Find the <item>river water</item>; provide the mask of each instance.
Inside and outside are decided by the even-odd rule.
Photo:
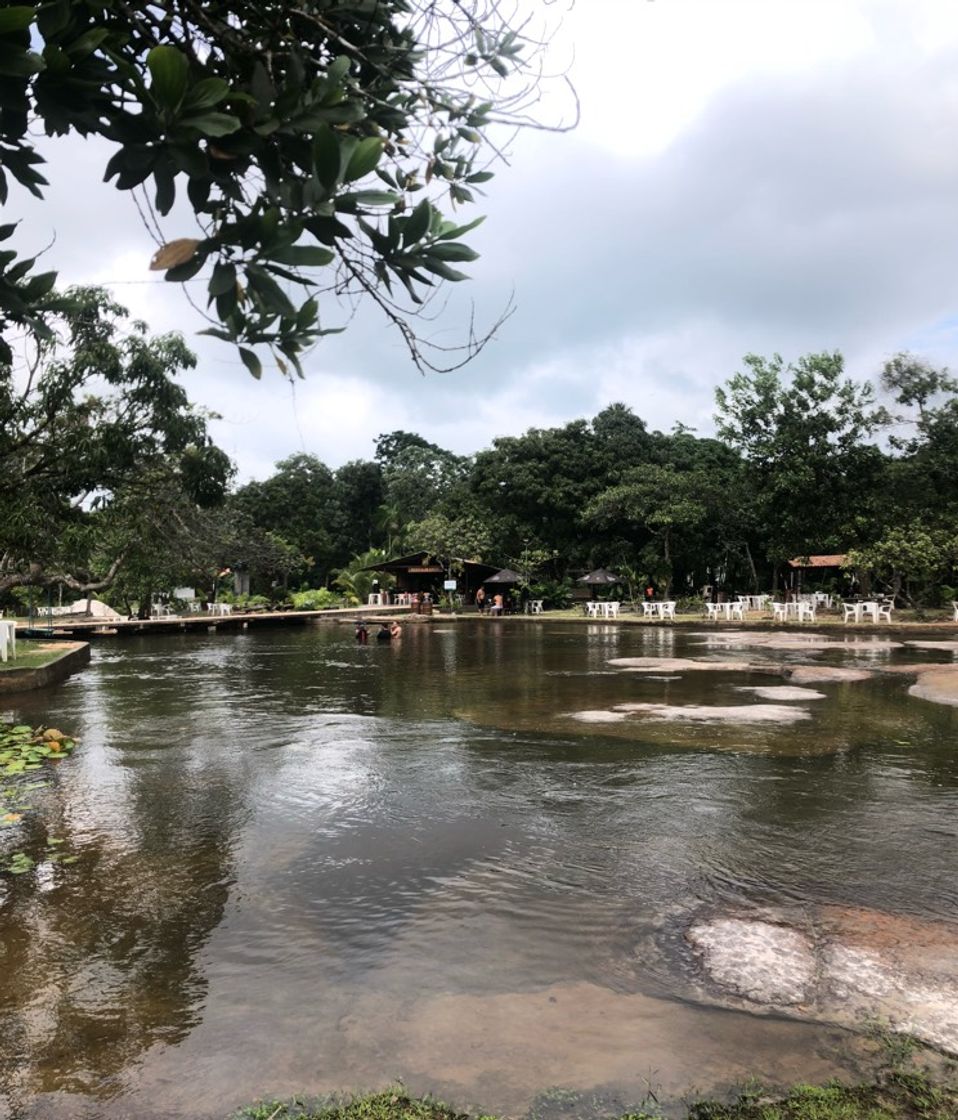
[[[626,703],[735,705],[755,697],[741,689],[783,683],[759,672],[633,674],[610,665],[613,659],[652,655],[880,666],[896,659],[950,661],[953,654],[864,646],[822,651],[726,650],[719,639],[661,629],[483,620],[407,628],[399,644],[358,648],[349,628],[335,625],[115,641],[95,646],[91,667],[55,690],[25,696],[4,714],[76,733],[83,745],[55,772],[54,829],[76,861],[0,884],[0,1115],[28,1118],[219,1117],[258,1097],[381,1087],[398,1079],[466,1106],[545,1117],[550,1101],[638,1104],[651,1087],[661,1097],[722,1090],[749,1074],[776,1083],[852,1072],[860,1055],[855,1035],[831,1025],[725,1008],[698,972],[684,933],[698,916],[757,907],[833,906],[958,924],[955,866],[958,795],[957,710],[907,696],[907,677],[813,685],[825,698],[797,702],[805,718],[785,724],[667,720],[641,714],[597,724],[575,717]]]

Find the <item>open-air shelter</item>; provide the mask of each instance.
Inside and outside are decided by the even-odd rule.
[[[601,587],[607,587],[622,584],[621,578],[608,570],[603,568],[599,568],[584,575],[577,578],[576,582],[590,587],[592,598],[595,598],[597,589]]]
[[[396,591],[414,594],[429,594],[436,598],[440,595],[446,578],[456,578],[458,591],[468,603],[488,575],[496,572],[496,566],[476,561],[453,557],[445,564],[429,552],[418,552],[371,565],[364,570],[388,573],[394,577],[396,582]]]

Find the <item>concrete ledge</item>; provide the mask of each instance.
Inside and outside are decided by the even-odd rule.
[[[43,666],[34,668],[10,669],[0,671],[0,695],[29,691],[50,686],[60,682],[87,665],[91,656],[89,643],[62,643],[66,647],[55,659]]]

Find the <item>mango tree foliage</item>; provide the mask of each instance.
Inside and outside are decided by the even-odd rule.
[[[100,137],[113,149],[103,173],[120,191],[139,191],[153,230],[184,195],[199,227],[165,226],[152,266],[177,283],[204,274],[212,335],[240,346],[239,355],[254,377],[262,373],[258,347],[270,347],[282,369],[300,370],[303,350],[340,325],[326,297],[367,294],[400,331],[418,366],[431,365],[408,318],[442,282],[464,279],[460,266],[478,255],[462,240],[478,222],[445,215],[473,201],[499,148],[486,137],[491,125],[533,123],[539,47],[512,6],[491,0],[184,0],[171,4],[128,4],[118,0],[36,0],[0,9],[0,201],[6,203],[12,180],[40,198],[46,185],[37,135]],[[41,333],[56,276],[11,253],[0,253],[0,314],[4,326],[15,322]],[[467,359],[484,341],[472,335],[464,346]]]
[[[798,554],[842,552],[868,534],[879,492],[877,483],[885,464],[880,450],[867,441],[890,420],[886,410],[876,405],[872,386],[846,379],[841,353],[810,354],[789,367],[778,354],[769,359],[750,354],[745,358],[746,372],[737,373],[716,391],[718,434],[744,457],[748,470],[747,484],[759,518],[759,531],[770,559],[776,564]]]
[[[253,481],[239,489],[230,503],[261,528],[277,534],[305,557],[308,577],[314,581],[324,579],[330,568],[338,559],[335,544],[337,513],[335,502],[335,479],[332,471],[315,455],[300,453],[288,457],[276,464],[276,472],[263,482]]]
[[[890,526],[880,538],[861,548],[850,550],[845,568],[865,573],[876,580],[895,598],[901,597],[910,604],[918,605],[927,600],[932,586],[950,576],[958,563],[958,535],[953,524],[949,527],[933,526],[917,521]]]
[[[196,363],[179,334],[149,337],[143,324],[128,323],[125,310],[100,289],[88,288],[67,292],[68,310],[56,321],[53,341],[42,344],[29,367],[15,371],[0,364],[0,590],[22,585],[63,584],[79,592],[107,587],[122,564],[126,550],[122,547],[105,557],[94,532],[97,516],[119,504],[143,506],[157,500],[153,480],[161,470],[192,503],[208,507],[222,500],[232,472],[230,461],[208,438],[206,416],[192,408],[176,376]]]
[[[584,521],[601,526],[619,522],[651,535],[655,548],[644,558],[651,575],[665,584],[667,593],[673,580],[675,551],[685,537],[701,533],[707,524],[711,509],[716,503],[711,480],[703,471],[677,471],[673,465],[648,464],[630,472],[620,483],[603,491],[590,502],[584,512]]]
[[[460,560],[483,561],[489,554],[491,534],[488,525],[472,512],[465,511],[451,516],[438,512],[433,513],[407,527],[409,540],[415,543],[415,547],[427,552],[453,574],[461,570]]]

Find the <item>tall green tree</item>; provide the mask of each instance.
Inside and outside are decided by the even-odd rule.
[[[144,324],[128,322],[126,312],[99,288],[72,289],[52,337],[38,346],[22,367],[0,363],[0,590],[20,585],[46,586],[59,583],[79,592],[106,588],[122,565],[128,549],[120,547],[105,555],[94,530],[105,512],[120,507],[145,509],[159,500],[158,478],[195,505],[211,506],[222,500],[233,470],[230,461],[208,438],[206,415],[192,407],[176,376],[195,366],[195,358],[178,334],[149,337]]]
[[[777,565],[791,556],[845,551],[868,533],[878,495],[877,481],[884,471],[884,457],[869,439],[890,421],[887,411],[876,404],[873,387],[844,377],[843,357],[836,352],[808,355],[788,366],[778,354],[769,359],[749,354],[744,360],[746,371],[737,373],[716,391],[718,435],[742,455],[747,466],[747,484],[759,518],[759,528],[769,558]]]
[[[336,563],[335,534],[338,512],[335,500],[335,481],[332,471],[314,455],[298,453],[276,463],[276,472],[266,480],[248,483],[236,492],[234,502],[258,528],[275,533],[307,558],[307,578],[315,584],[324,582]]]

